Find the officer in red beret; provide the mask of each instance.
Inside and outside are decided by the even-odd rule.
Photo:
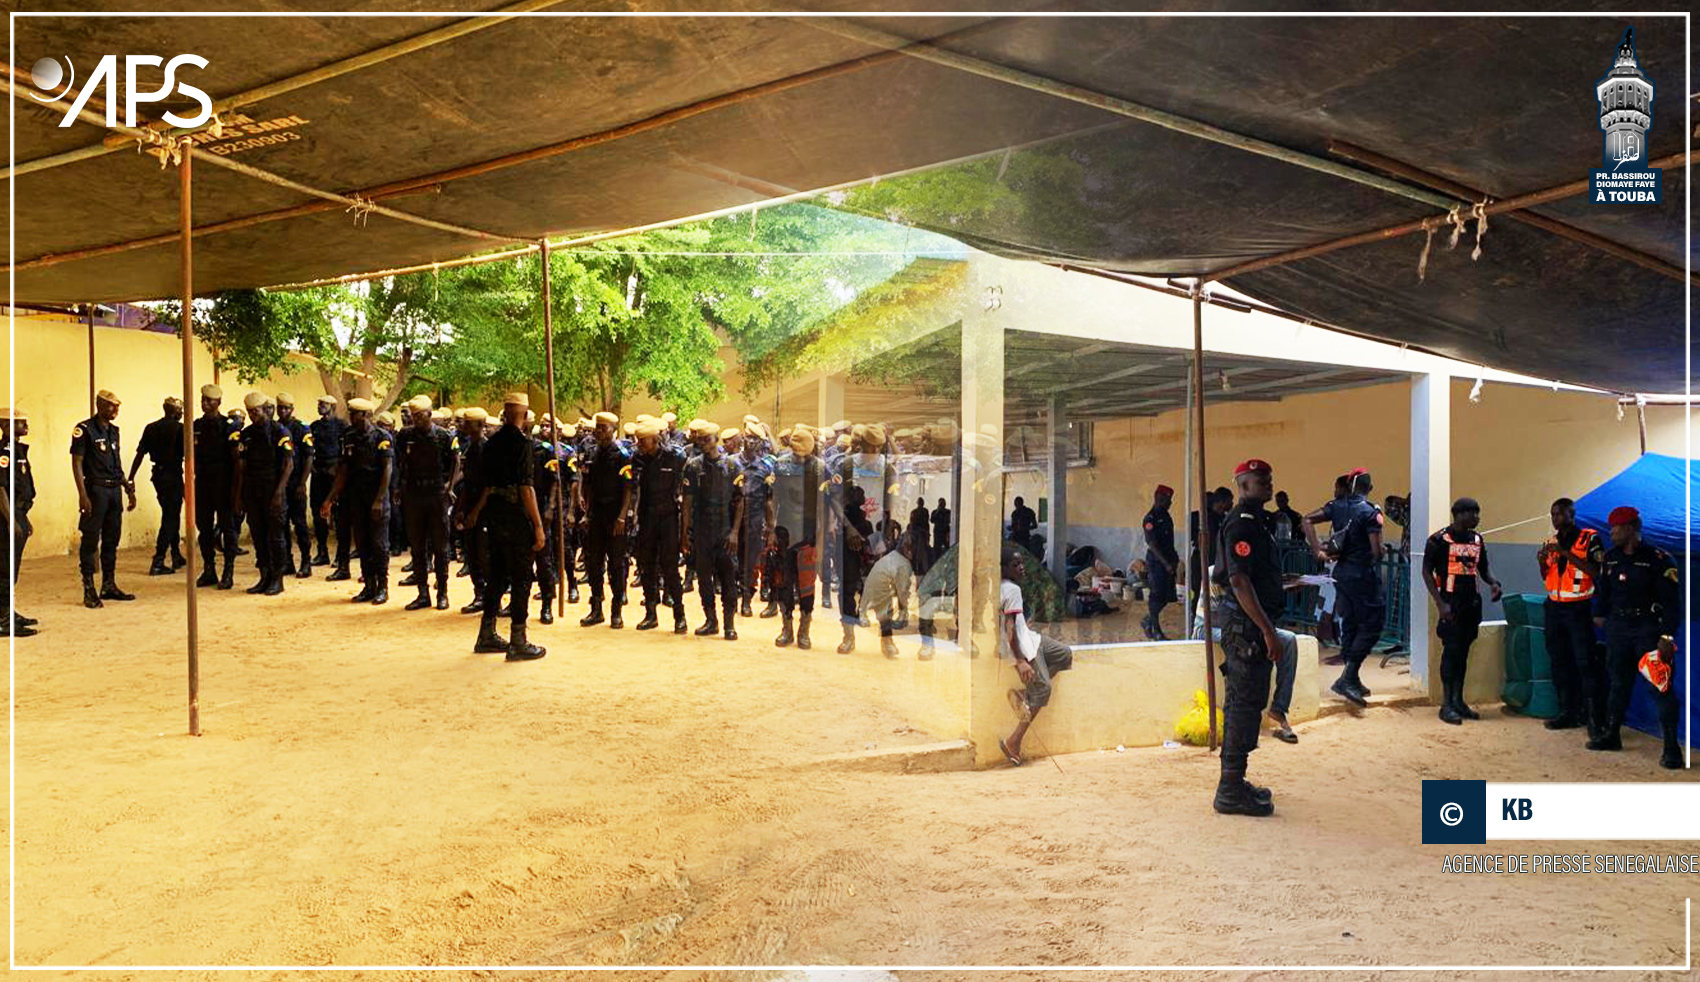
[[[1637,674],[1641,671],[1644,656],[1663,663],[1663,669],[1649,674],[1649,681],[1661,677],[1665,685],[1652,686],[1664,743],[1660,764],[1669,770],[1683,766],[1678,733],[1679,701],[1674,677],[1677,648],[1674,638],[1681,623],[1682,600],[1680,574],[1670,554],[1642,540],[1642,522],[1636,508],[1625,506],[1614,509],[1608,516],[1613,547],[1606,553],[1594,599],[1595,624],[1605,629],[1609,683],[1605,728],[1585,745],[1591,751],[1621,751],[1620,731]]]
[[[1283,584],[1275,544],[1267,529],[1265,505],[1272,497],[1272,469],[1267,462],[1251,458],[1234,469],[1238,498],[1226,516],[1215,552],[1214,582],[1224,593],[1218,608],[1221,628],[1222,668],[1225,682],[1224,719],[1220,776],[1212,807],[1219,813],[1261,817],[1273,814],[1272,793],[1246,781],[1249,753],[1257,747],[1263,712],[1270,699],[1271,672],[1283,649],[1274,623],[1284,607]]]

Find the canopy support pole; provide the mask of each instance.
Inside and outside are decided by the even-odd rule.
[[[196,586],[196,529],[194,521],[196,500],[193,421],[197,415],[190,410],[199,406],[194,387],[192,241],[192,154],[184,152],[179,169],[181,286],[180,328],[182,360],[184,447],[184,506],[186,518],[182,521],[186,563],[184,568],[186,597],[189,733],[194,736],[201,736],[199,697],[198,616]],[[185,150],[189,141],[183,138]]]
[[[542,318],[544,333],[547,394],[547,411],[550,419],[549,434],[551,453],[556,462],[556,491],[562,500],[554,509],[555,540],[556,590],[554,599],[557,606],[557,616],[565,617],[566,584],[572,575],[572,570],[566,568],[564,546],[565,486],[558,435],[559,421],[556,402],[556,380],[553,350],[551,262],[550,244],[545,238],[539,240],[540,268],[542,279]]]
[[[1203,611],[1203,639],[1207,685],[1209,728],[1208,748],[1214,752],[1218,746],[1217,708],[1218,704],[1213,635],[1213,615],[1208,590],[1212,543],[1205,447],[1202,323],[1203,295],[1203,280],[1197,280],[1192,287],[1194,338],[1193,348],[1192,387],[1195,397],[1193,404],[1197,492],[1199,505],[1199,565],[1200,573],[1198,589]]]
[[[1647,429],[1645,408],[1646,404],[1645,400],[1637,398],[1637,416],[1638,422],[1640,455],[1644,456],[1647,452]]]
[[[95,304],[85,304],[85,315],[87,339],[88,388],[89,410],[91,418],[97,412],[96,399],[96,358],[94,324],[94,314]]]

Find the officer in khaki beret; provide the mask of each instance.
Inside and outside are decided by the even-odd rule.
[[[287,392],[279,392],[275,397],[276,419],[290,436],[294,452],[293,464],[287,489],[285,543],[283,550],[283,573],[301,578],[311,578],[311,537],[307,516],[309,494],[308,477],[312,470],[314,451],[310,429],[297,415],[293,396]],[[299,565],[295,562],[290,538],[301,553]]]
[[[259,392],[250,392],[243,401],[251,422],[239,435],[239,454],[235,481],[237,517],[246,516],[261,578],[245,592],[272,596],[283,593],[283,563],[287,545],[286,535],[287,489],[295,458],[293,442],[287,430],[267,413],[268,397]]]
[[[468,407],[462,413],[460,433],[458,439],[459,456],[454,479],[454,526],[461,531],[463,543],[464,575],[471,576],[474,588],[473,600],[459,609],[461,613],[480,613],[483,609],[483,598],[489,564],[487,531],[482,524],[463,520],[481,492],[483,476],[482,457],[487,441],[484,430],[488,412],[480,407]]]
[[[347,422],[336,414],[338,402],[337,397],[328,394],[318,397],[316,405],[318,417],[309,426],[308,440],[312,449],[312,470],[309,506],[313,517],[313,530],[316,546],[313,564],[322,566],[332,564],[327,547],[332,520],[320,516],[322,502],[327,499],[334,484]],[[336,532],[336,568],[327,580],[345,580],[350,578],[349,567],[350,550],[346,512],[345,508],[333,515]]]
[[[96,396],[96,413],[73,428],[70,451],[73,476],[79,499],[81,542],[78,557],[86,608],[100,608],[104,600],[129,601],[136,597],[119,589],[115,581],[117,550],[121,535],[123,511],[136,508],[135,486],[125,478],[120,452],[120,431],[115,421],[121,402],[110,390],[101,389]],[[102,585],[98,593],[93,584],[98,550]],[[120,490],[127,498],[127,508],[120,497]]]
[[[237,549],[237,524],[234,501],[236,457],[240,428],[220,411],[223,392],[217,384],[206,384],[200,390],[201,414],[194,422],[195,490],[195,520],[203,566],[195,585],[227,590],[233,587],[233,564]],[[222,574],[216,571],[215,548],[223,557]]]
[[[529,399],[525,392],[513,392],[504,397],[503,426],[487,441],[481,460],[480,491],[464,519],[468,525],[482,521],[489,532],[490,567],[484,595],[479,631],[474,646],[474,652],[506,652],[507,661],[523,661],[543,658],[547,650],[527,640],[527,618],[535,554],[545,548],[546,537],[534,489],[534,451],[530,438],[522,429]],[[510,637],[504,640],[495,631],[504,593],[509,595]]]
[[[631,451],[618,442],[619,418],[612,412],[600,412],[595,415],[594,447],[581,467],[579,487],[582,533],[590,591],[590,611],[580,621],[581,626],[589,627],[603,622],[604,581],[608,589],[610,605],[608,623],[613,630],[623,627],[622,610],[625,598],[627,572],[626,567],[627,516],[631,514],[634,472]]]
[[[342,457],[332,491],[320,508],[321,515],[328,518],[346,490],[350,498],[348,509],[351,535],[359,549],[363,583],[353,602],[386,603],[388,599],[388,540],[389,502],[394,453],[390,435],[373,424],[374,402],[363,397],[348,400],[350,423],[348,432],[344,435]]]

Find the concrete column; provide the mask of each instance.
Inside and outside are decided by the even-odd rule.
[[[844,373],[824,375],[818,380],[817,397],[817,424],[828,425],[845,418],[845,397],[846,377]]]
[[[1003,760],[996,742],[1013,720],[1003,691],[1015,684],[1013,668],[998,655],[998,602],[1002,532],[1004,416],[1004,334],[997,306],[969,302],[963,318],[962,367],[963,488],[958,507],[959,533],[957,611],[960,645],[972,653],[968,666],[966,691],[969,728],[977,765],[984,766]]]
[[[1436,614],[1420,573],[1420,550],[1429,533],[1450,521],[1451,488],[1450,481],[1450,374],[1444,371],[1414,375],[1411,393],[1410,438],[1411,507],[1410,512],[1413,568],[1408,587],[1410,618],[1410,675],[1418,691],[1435,692],[1439,689],[1438,676],[1439,649],[1433,630]]]
[[[1067,505],[1067,475],[1071,444],[1067,413],[1067,396],[1055,393],[1051,398],[1047,420],[1049,507],[1047,563],[1054,579],[1060,584],[1067,579],[1067,539],[1069,531]]]

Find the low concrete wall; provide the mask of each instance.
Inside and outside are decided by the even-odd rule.
[[[1481,626],[1478,637],[1471,650],[1466,673],[1464,697],[1467,704],[1496,704],[1501,702],[1505,673],[1506,647],[1510,634],[1506,620],[1485,621]],[[1443,692],[1439,671],[1439,646],[1437,640],[1428,673],[1430,702],[1437,705]]]
[[[1197,641],[1083,646],[1075,650],[1073,669],[1059,676],[1051,705],[1037,717],[1030,733],[1038,738],[1032,749],[1058,754],[1124,746],[1152,746],[1174,738],[1176,721],[1191,707],[1193,691],[1202,688],[1203,644]],[[1290,717],[1293,722],[1315,719],[1319,711],[1319,653],[1315,638],[1299,635],[1297,675]],[[997,738],[1006,734],[1013,723],[1007,710],[1003,715],[977,724],[976,744],[995,748]],[[1011,687],[1017,683],[1012,665],[1005,672]],[[1224,690],[1219,667],[1216,671],[1218,698]]]

